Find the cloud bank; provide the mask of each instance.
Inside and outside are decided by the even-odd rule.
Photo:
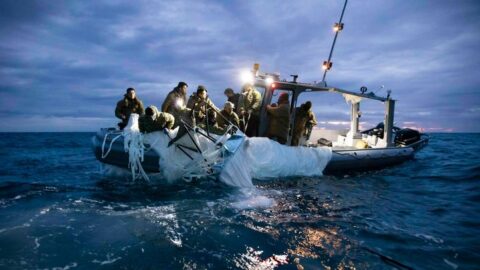
[[[180,81],[189,82],[191,93],[198,84],[206,85],[214,102],[220,105],[224,102],[223,91],[226,87],[240,88],[239,72],[259,62],[263,71],[280,72],[286,80],[290,74],[300,74],[299,80],[306,82],[320,81],[322,74],[320,64],[327,58],[333,36],[331,27],[338,19],[344,1],[175,1],[171,2],[137,1],[76,1],[8,1],[0,1],[0,131],[94,131],[101,127],[114,126],[116,122],[113,112],[116,101],[120,99],[127,87],[134,86],[145,104],[160,105],[168,92]],[[345,28],[338,40],[333,57],[334,66],[327,78],[328,84],[355,91],[363,86],[384,95],[386,90],[391,89],[393,98],[397,99],[396,125],[421,128],[427,131],[455,131],[480,132],[480,75],[480,4],[476,1],[350,1],[344,16]],[[344,99],[305,97],[313,100],[318,120],[327,128],[349,120]],[[362,126],[367,128],[383,120],[383,105],[366,103],[363,107]]]

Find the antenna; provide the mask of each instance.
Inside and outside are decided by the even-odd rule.
[[[375,94],[384,89],[385,87],[386,86],[382,85],[378,88],[380,89],[378,89],[373,93]]]
[[[338,34],[341,30],[343,30],[344,25],[342,22],[343,17],[346,7],[348,0],[345,0],[344,6],[341,14],[339,22],[334,24],[333,30],[335,31],[335,34],[333,42],[331,48],[329,56],[327,61],[324,61],[322,67],[324,71],[322,82],[325,82],[327,71],[331,69],[333,63],[331,61],[332,56],[336,41]]]

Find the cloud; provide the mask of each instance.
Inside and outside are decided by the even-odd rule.
[[[337,21],[343,3],[335,1],[322,2],[306,0],[293,3],[282,1],[183,1],[165,2],[143,1],[48,2],[40,1],[0,1],[0,121],[14,117],[17,121],[6,121],[0,131],[19,130],[19,125],[26,124],[20,129],[50,130],[75,129],[67,121],[75,121],[80,130],[94,130],[109,121],[92,119],[113,119],[113,108],[128,86],[134,86],[145,104],[160,105],[168,92],[180,81],[188,81],[192,93],[198,84],[206,85],[214,102],[222,105],[224,100],[223,91],[226,87],[240,88],[239,71],[259,62],[263,71],[280,72],[284,78],[291,74],[300,74],[299,80],[306,82],[320,81],[322,74],[320,64],[327,58],[333,36],[331,25]],[[480,6],[474,1],[464,1],[460,3],[431,1],[412,2],[375,0],[371,1],[350,1],[344,16],[345,28],[338,38],[333,57],[333,68],[326,77],[329,84],[356,91],[364,85],[375,92],[382,84],[386,87],[377,93],[383,95],[390,89],[396,101],[396,123],[413,122],[425,128],[441,128],[462,131],[480,131],[480,116],[478,112],[480,78],[476,71],[480,70],[480,21],[478,17]],[[324,122],[349,121],[348,107],[342,99],[318,97],[304,97],[312,100],[317,117]],[[383,117],[383,105],[364,103],[362,119],[365,125],[378,123]],[[33,125],[34,120],[53,124]]]

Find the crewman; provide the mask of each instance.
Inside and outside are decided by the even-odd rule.
[[[141,132],[146,133],[163,130],[164,128],[171,129],[175,126],[174,125],[175,119],[173,115],[165,112],[159,112],[156,106],[151,106],[147,107],[144,115],[140,116],[139,121],[138,119],[139,124],[139,128]]]
[[[234,106],[234,108],[238,110],[239,106],[239,102],[240,98],[241,95],[239,93],[235,93],[233,89],[231,88],[226,88],[224,92],[224,93],[230,103],[231,102]]]
[[[180,124],[182,119],[186,119],[187,115],[186,105],[187,99],[186,100],[188,85],[184,82],[179,82],[177,86],[171,91],[169,93],[164,101],[162,105],[162,112],[166,112],[169,113],[175,117],[175,122],[174,127],[176,127]]]
[[[292,136],[292,141],[291,146],[298,146],[302,137],[302,136],[308,138],[309,137],[313,127],[317,124],[315,116],[312,110],[311,111],[312,104],[309,100],[305,103],[300,106],[301,107],[296,108],[295,117],[295,123],[294,130]]]
[[[144,109],[142,101],[136,96],[135,88],[131,87],[127,89],[123,99],[117,102],[115,112],[115,116],[121,120],[121,122],[117,124],[122,131],[127,124],[131,114],[134,113],[141,115],[144,113]]]
[[[214,110],[215,112],[220,111],[208,97],[207,90],[204,85],[198,85],[196,93],[191,95],[187,103],[187,108],[191,110],[192,116],[196,123],[200,123],[204,122],[206,117],[209,110]]]
[[[238,128],[240,124],[238,115],[234,112],[234,108],[235,108],[233,103],[229,101],[225,102],[223,110],[217,116],[217,123],[219,127],[226,129],[230,124],[230,123],[237,127]]]
[[[317,122],[315,114],[312,110],[312,104],[309,100],[308,102],[307,100],[306,105],[308,109],[308,118],[304,135],[308,141],[308,139],[309,139],[314,126],[318,125],[317,124]]]
[[[261,103],[261,95],[259,91],[251,84],[248,83],[243,86],[242,91],[242,95],[239,110],[239,117],[244,124],[243,129],[246,135],[250,137],[258,135],[258,130],[259,118]]]
[[[282,144],[286,144],[288,136],[290,121],[290,115],[289,96],[287,92],[282,92],[279,96],[277,104],[267,105],[267,114],[269,118],[269,123],[267,131],[267,137],[276,141]]]
[[[224,134],[226,130],[225,128],[221,128],[217,123],[216,118],[217,120],[217,115],[215,111],[213,110],[208,110],[208,121],[205,121],[199,124],[198,126],[203,129],[209,133],[212,133],[218,135],[222,135]],[[206,124],[204,123],[208,123],[208,127]]]

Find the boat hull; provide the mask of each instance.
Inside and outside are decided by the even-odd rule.
[[[428,138],[425,138],[420,141],[412,145],[404,147],[378,148],[359,149],[349,150],[332,150],[332,157],[324,171],[325,174],[339,174],[351,172],[373,170],[380,169],[402,163],[413,158],[416,151],[420,149],[428,143]],[[105,129],[101,129],[92,139],[92,147],[96,157],[100,162],[125,168],[128,168],[128,164],[129,158],[124,149],[123,137],[121,136],[112,143],[112,141],[117,135],[114,134],[104,137],[113,130]],[[145,152],[142,166],[146,172],[156,173],[160,172],[159,163],[159,157],[155,151],[152,150]],[[111,148],[109,154],[105,155],[109,148]]]
[[[113,165],[125,168],[128,168],[129,160],[128,154],[124,149],[124,145],[123,136],[121,136],[116,140],[112,144],[112,140],[119,135],[110,135],[105,139],[105,136],[112,130],[106,129],[101,129],[92,139],[92,149],[94,153],[97,160],[101,162],[106,164]],[[147,172],[154,173],[160,172],[159,167],[159,157],[157,153],[151,150],[144,153],[144,160],[142,164],[143,169]],[[105,155],[109,148],[111,148],[109,154]],[[102,148],[104,140],[105,140],[105,147]]]
[[[395,147],[391,148],[376,149],[374,148],[367,149],[349,150],[336,150],[332,151],[332,158],[323,172],[326,174],[335,174],[360,171],[365,171],[379,169],[399,164],[411,159],[414,157],[414,149],[410,147]]]

